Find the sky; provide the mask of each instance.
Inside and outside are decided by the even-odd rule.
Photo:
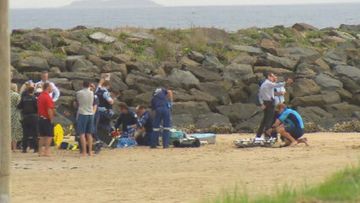
[[[158,3],[165,6],[183,6],[216,5],[263,5],[284,4],[299,4],[322,3],[336,3],[351,2],[355,2],[360,3],[360,0],[154,0],[154,2]],[[64,6],[70,3],[75,0],[10,0],[10,4],[11,8],[38,8],[57,7]]]

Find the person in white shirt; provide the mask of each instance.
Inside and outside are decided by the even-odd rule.
[[[274,73],[268,72],[270,73],[265,73],[266,79],[262,84],[259,91],[259,101],[261,105],[261,107],[264,111],[264,115],[259,128],[256,135],[256,139],[261,138],[262,134],[272,127],[273,122],[274,124],[275,112],[275,88],[283,88],[287,84],[292,84],[293,80],[289,78],[288,78],[286,82],[277,82],[277,78]]]
[[[41,75],[41,80],[35,84],[35,90],[37,91],[42,90],[42,87],[44,83],[49,83],[52,88],[53,92],[50,95],[54,102],[55,102],[59,99],[60,95],[60,91],[59,90],[54,83],[49,81],[48,77],[48,73],[47,71],[43,71]]]

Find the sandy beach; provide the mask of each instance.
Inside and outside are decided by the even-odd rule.
[[[268,148],[236,149],[232,143],[236,138],[252,136],[250,135],[224,135],[218,136],[216,145],[210,145],[195,149],[185,149],[151,150],[143,147],[121,150],[104,150],[101,154],[91,158],[80,158],[78,152],[68,151],[56,151],[55,156],[51,158],[40,158],[31,153],[25,154],[15,153],[12,158],[12,199],[14,203],[61,203],[65,202],[78,203],[106,203],[110,202],[149,203],[161,203],[199,202],[217,197],[225,191],[232,191],[236,189],[248,192],[251,196],[274,193],[285,185],[290,185],[294,187],[319,183],[331,174],[348,166],[358,164],[360,152],[360,133],[339,134],[329,133],[306,134],[309,140],[310,147],[300,146],[289,148],[272,149]]]

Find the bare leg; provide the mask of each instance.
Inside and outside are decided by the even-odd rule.
[[[93,154],[92,150],[93,144],[93,138],[91,134],[87,134],[86,136],[87,138],[87,142],[89,153],[88,151],[89,156],[92,156]]]
[[[287,132],[283,126],[280,126],[277,128],[277,132],[283,137],[287,139],[291,142],[289,145],[290,146],[294,146],[298,144],[298,142]]]
[[[296,141],[299,143],[303,143],[307,146],[309,146],[307,138],[300,138]]]
[[[11,148],[13,152],[16,152],[17,144],[17,142],[16,141],[12,141],[11,144]]]
[[[85,134],[81,134],[80,137],[81,153],[82,156],[86,156],[87,152],[87,144],[85,136]]]
[[[50,147],[52,140],[52,138],[50,137],[46,137],[45,140],[45,156],[50,157],[51,156]]]
[[[43,147],[45,144],[45,138],[44,137],[40,137],[39,140],[39,147],[38,145],[39,149],[38,150],[39,156],[44,156]]]

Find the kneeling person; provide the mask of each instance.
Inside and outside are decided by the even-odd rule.
[[[307,142],[306,138],[301,138],[304,134],[304,124],[302,118],[299,113],[294,110],[287,108],[285,104],[281,104],[277,105],[276,110],[279,114],[279,118],[278,118],[273,126],[273,129],[277,131],[281,136],[281,137],[285,138],[286,146],[293,146],[298,144],[299,143],[305,143],[307,146]]]

